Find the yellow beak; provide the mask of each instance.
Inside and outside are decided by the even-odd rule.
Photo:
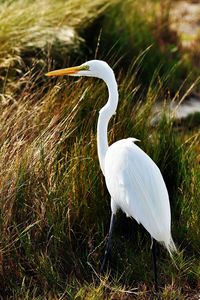
[[[80,66],[76,66],[78,67],[65,68],[65,69],[56,70],[49,72],[44,75],[48,76],[59,76],[70,75],[78,73],[81,69]]]

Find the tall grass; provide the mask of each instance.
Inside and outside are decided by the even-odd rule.
[[[104,12],[111,2],[107,0],[83,1],[77,0],[73,1],[53,0],[45,0],[32,2],[28,0],[18,0],[14,1],[6,1],[0,4],[0,90],[6,90],[4,94],[10,96],[16,90],[16,86],[21,88],[22,83],[18,81],[22,74],[28,73],[30,69],[34,66],[36,72],[51,62],[51,58],[47,63],[46,59],[52,52],[55,59],[54,64],[66,64],[69,60],[69,52],[74,54],[70,56],[72,60],[81,55],[80,45],[83,45],[83,39],[79,36],[77,32],[79,28],[84,29],[87,25]],[[4,85],[4,79],[11,84]]]
[[[30,295],[43,295],[51,291],[56,294],[69,293],[73,299],[81,282],[85,278],[90,282],[95,268],[98,272],[107,233],[110,213],[109,198],[98,163],[96,149],[96,126],[98,111],[106,100],[107,92],[105,86],[99,81],[80,79],[81,80],[63,79],[58,81],[46,82],[44,88],[49,90],[38,100],[38,95],[42,91],[35,91],[27,101],[27,91],[22,93],[15,103],[3,108],[0,122],[2,130],[1,139],[1,233],[1,295],[12,295],[13,290],[20,295],[29,291]],[[120,102],[117,116],[111,121],[109,135],[110,143],[122,137],[133,136],[141,139],[140,146],[153,157],[163,172],[170,194],[172,209],[173,234],[177,244],[184,253],[177,261],[179,272],[175,269],[165,251],[161,249],[160,261],[161,283],[170,285],[174,279],[178,291],[187,284],[193,287],[197,284],[199,273],[198,266],[194,264],[198,257],[199,241],[198,237],[199,215],[198,201],[199,197],[199,168],[196,161],[194,148],[199,142],[197,133],[187,141],[173,129],[173,121],[163,116],[156,127],[151,126],[152,107],[157,98],[156,89],[150,86],[144,104],[132,102],[136,94],[135,83],[130,69],[126,77],[120,76],[118,80],[120,85]],[[124,284],[134,287],[142,286],[143,281],[150,287],[153,280],[150,268],[151,262],[149,251],[150,237],[134,222],[127,219],[120,213],[118,220],[112,265],[114,283],[116,287]],[[79,284],[74,283],[78,280]]]
[[[126,218],[122,213],[118,213],[111,265],[111,270],[105,276],[99,277],[99,268],[106,242],[110,215],[110,200],[99,166],[96,147],[96,127],[99,110],[107,100],[107,91],[105,86],[100,80],[63,78],[50,80],[44,77],[45,70],[33,65],[26,73],[20,76],[20,81],[16,84],[16,78],[8,80],[4,73],[2,77],[0,127],[0,231],[0,294],[1,298],[29,299],[151,299],[153,278],[151,270],[150,238],[146,231],[134,221]],[[157,70],[146,86],[146,93],[139,93],[138,72],[144,61],[144,53],[124,71],[118,62],[112,56],[108,59],[115,70],[119,84],[120,100],[116,116],[109,123],[109,139],[110,143],[124,137],[133,136],[141,140],[140,145],[158,164],[164,176],[170,195],[172,211],[172,227],[173,235],[180,252],[176,259],[176,268],[165,251],[161,246],[159,252],[159,268],[162,299],[184,299],[185,295],[197,293],[198,280],[200,276],[199,259],[199,222],[200,218],[199,201],[200,186],[199,151],[199,131],[178,132],[173,118],[168,118],[164,108],[157,125],[152,122],[154,115],[154,105],[159,99],[166,100],[165,87],[169,84],[160,80]],[[16,34],[12,35],[13,27],[8,27],[2,35],[8,43],[3,49],[3,37],[0,53],[1,57],[14,59],[29,42],[26,22],[31,19],[36,10],[40,4],[40,13],[44,20],[39,20],[45,27],[49,18],[55,27],[60,25],[54,14],[60,12],[62,17],[64,13],[74,12],[71,25],[81,24],[94,15],[99,4],[107,5],[106,1],[93,3],[85,1],[87,9],[81,14],[80,2],[49,1],[49,6],[42,2],[37,3],[15,1],[3,4],[16,18],[8,18],[8,25],[14,22],[24,35],[19,37],[16,53],[10,40],[17,39]],[[17,25],[22,26],[20,19],[23,15],[25,26],[21,30]],[[73,9],[66,6],[64,11],[62,5],[72,5]],[[17,8],[20,2],[23,14]],[[170,74],[165,74],[166,80],[170,80]],[[45,69],[50,62],[49,56],[46,62]],[[1,69],[8,70],[5,64]]]

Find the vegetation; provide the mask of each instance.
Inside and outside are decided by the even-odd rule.
[[[187,70],[187,66],[180,65],[182,52],[178,51],[174,57],[165,40],[162,48],[159,42],[163,21],[157,31],[153,25],[158,18],[160,9],[159,1],[149,0],[158,14],[153,14],[151,9],[140,10],[140,1],[92,1],[37,1],[1,1],[0,20],[0,72],[1,76],[0,155],[0,232],[0,297],[4,299],[158,299],[153,290],[153,275],[151,269],[150,238],[146,231],[134,221],[127,218],[119,211],[113,247],[113,254],[110,268],[104,276],[99,276],[99,268],[105,247],[110,215],[110,200],[98,163],[96,147],[96,126],[99,110],[105,102],[107,94],[104,84],[98,80],[65,78],[49,80],[44,75],[48,69],[76,63],[95,56],[105,59],[114,67],[119,85],[120,101],[117,114],[110,122],[109,138],[110,143],[124,137],[133,136],[141,140],[140,145],[158,164],[166,181],[170,196],[172,212],[172,233],[180,251],[173,263],[163,247],[159,247],[160,298],[166,300],[191,298],[198,294],[200,272],[199,257],[200,241],[199,237],[200,219],[199,196],[200,198],[199,138],[200,134],[198,124],[188,130],[183,126],[181,130],[177,128],[175,119],[168,117],[164,106],[159,119],[154,123],[154,106],[157,101],[179,101],[188,95],[198,81],[190,89],[191,78],[185,83],[182,76]],[[59,37],[61,29],[73,28],[73,39],[68,42]],[[124,17],[131,8],[138,9],[137,20]],[[88,42],[92,32],[97,39],[93,44]],[[180,88],[175,93],[175,87],[181,82]],[[115,43],[121,27],[120,39]],[[178,37],[176,37],[174,46],[178,45]],[[126,52],[127,44],[133,45]],[[133,36],[137,43],[132,43]]]

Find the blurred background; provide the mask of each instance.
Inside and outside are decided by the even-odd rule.
[[[46,71],[76,65],[95,58],[107,61],[114,70],[119,85],[120,101],[117,115],[110,121],[109,139],[111,143],[121,138],[133,136],[141,140],[140,146],[153,158],[161,170],[169,191],[172,213],[172,235],[180,251],[173,264],[163,247],[159,248],[160,299],[199,299],[200,279],[200,210],[199,206],[200,186],[200,87],[200,1],[184,0],[111,0],[64,0],[0,0],[0,191],[0,295],[2,299],[153,299],[153,275],[151,269],[150,236],[135,221],[127,219],[122,212],[118,214],[111,267],[106,276],[100,277],[98,272],[106,241],[110,215],[110,200],[99,167],[96,150],[96,127],[98,112],[107,99],[107,92],[103,83],[95,79],[64,78],[50,79],[45,77]]]

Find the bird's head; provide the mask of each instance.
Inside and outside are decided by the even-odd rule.
[[[47,73],[46,76],[62,76],[66,75],[73,76],[79,76],[96,77],[105,80],[107,76],[111,75],[112,74],[113,76],[113,72],[112,70],[106,62],[99,60],[91,60],[84,63],[79,66],[72,67],[58,70],[52,71]]]

